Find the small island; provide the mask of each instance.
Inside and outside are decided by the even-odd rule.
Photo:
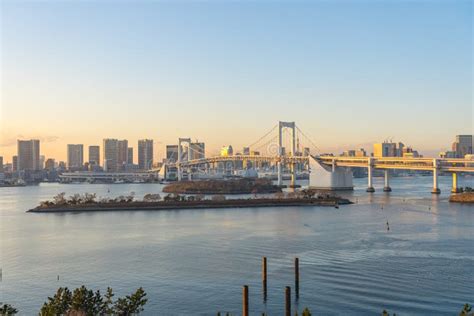
[[[146,194],[142,200],[135,200],[133,193],[127,196],[121,196],[113,199],[105,198],[97,199],[96,195],[87,193],[83,195],[77,194],[66,198],[65,193],[61,193],[54,197],[52,201],[42,201],[39,206],[27,211],[34,213],[53,213],[76,212],[124,211],[149,211],[191,209],[229,208],[262,207],[303,206],[328,206],[339,207],[339,205],[352,204],[348,199],[344,199],[337,196],[317,194],[317,191],[306,190],[302,190],[297,192],[290,192],[286,194],[282,192],[278,192],[273,197],[231,199],[227,199],[224,195],[215,195],[210,198],[206,198],[203,194],[186,196],[177,194],[168,194],[162,199],[159,194]]]
[[[241,178],[240,179],[214,180],[181,181],[169,184],[163,188],[163,192],[167,193],[182,194],[254,194],[273,193],[282,192],[281,188],[273,184],[270,179],[258,178],[253,179],[247,178]]]
[[[455,193],[451,195],[449,200],[450,202],[459,203],[467,203],[474,204],[474,191],[471,187],[467,187],[465,188],[461,188],[459,193]]]

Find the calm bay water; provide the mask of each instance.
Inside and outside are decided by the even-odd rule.
[[[355,179],[356,190],[346,195],[358,204],[336,208],[323,207],[254,208],[242,209],[60,214],[26,214],[26,210],[62,191],[68,193],[96,192],[98,196],[116,196],[134,191],[138,197],[162,191],[159,184],[88,185],[45,184],[18,188],[0,188],[0,265],[3,271],[0,286],[0,301],[15,305],[23,316],[36,314],[44,301],[60,286],[77,287],[83,284],[90,288],[105,290],[107,286],[113,287],[117,295],[122,296],[141,286],[145,288],[149,299],[144,315],[215,315],[217,311],[241,312],[241,290],[243,283],[250,286],[250,311],[256,315],[265,311],[272,315],[281,315],[283,310],[284,286],[293,284],[293,257],[300,257],[300,297],[293,307],[301,309],[307,306],[318,315],[351,314],[355,315],[380,314],[384,308],[401,315],[456,315],[465,303],[474,303],[474,206],[448,204],[451,177],[440,177],[441,196],[431,196],[432,177],[392,178],[393,193],[382,193],[383,179],[379,178],[375,182],[377,192],[373,194],[364,193],[367,179]],[[263,303],[261,292],[261,256],[268,256],[268,301]],[[460,185],[474,187],[474,177],[460,178]],[[388,220],[391,230],[385,229]]]

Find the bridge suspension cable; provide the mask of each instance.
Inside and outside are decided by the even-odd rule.
[[[256,141],[251,144],[252,145],[250,145],[246,147],[253,148],[258,144],[258,143],[264,139],[274,131],[278,126],[278,124],[277,124],[273,126],[266,134],[261,137]],[[259,148],[261,147],[256,147]]]
[[[298,126],[296,126],[297,130],[311,145],[319,152],[321,152],[321,149],[311,140],[312,139],[308,137]]]

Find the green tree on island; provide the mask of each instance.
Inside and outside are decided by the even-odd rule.
[[[0,316],[9,316],[17,314],[18,310],[9,304],[5,304],[0,302]]]
[[[103,297],[98,289],[95,293],[84,286],[81,286],[72,292],[67,288],[59,288],[54,296],[48,298],[48,301],[43,304],[39,314],[41,316],[57,316],[61,315],[72,316],[79,316],[114,315],[121,316],[136,315],[142,312],[147,301],[146,294],[141,286],[135,293],[122,298],[118,298],[114,303],[113,298],[114,294],[111,288],[108,288],[106,293]]]

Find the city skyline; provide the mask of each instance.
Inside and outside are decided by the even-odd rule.
[[[206,150],[215,154],[224,145],[232,144],[235,149],[246,146],[278,120],[295,120],[307,130],[322,151],[335,152],[362,147],[369,151],[372,144],[390,138],[416,148],[425,155],[432,156],[443,150],[449,150],[454,134],[473,134],[471,5],[470,1],[397,3],[355,2],[314,2],[289,6],[282,3],[253,3],[220,5],[214,2],[181,4],[146,2],[131,5],[127,3],[40,3],[4,1],[2,5],[2,59],[1,154],[7,162],[15,155],[17,139],[40,139],[42,155],[67,161],[66,144],[102,145],[102,138],[128,139],[131,145],[146,137],[154,140],[155,157],[164,158],[166,144],[175,144],[178,137],[190,137],[206,143]]]

